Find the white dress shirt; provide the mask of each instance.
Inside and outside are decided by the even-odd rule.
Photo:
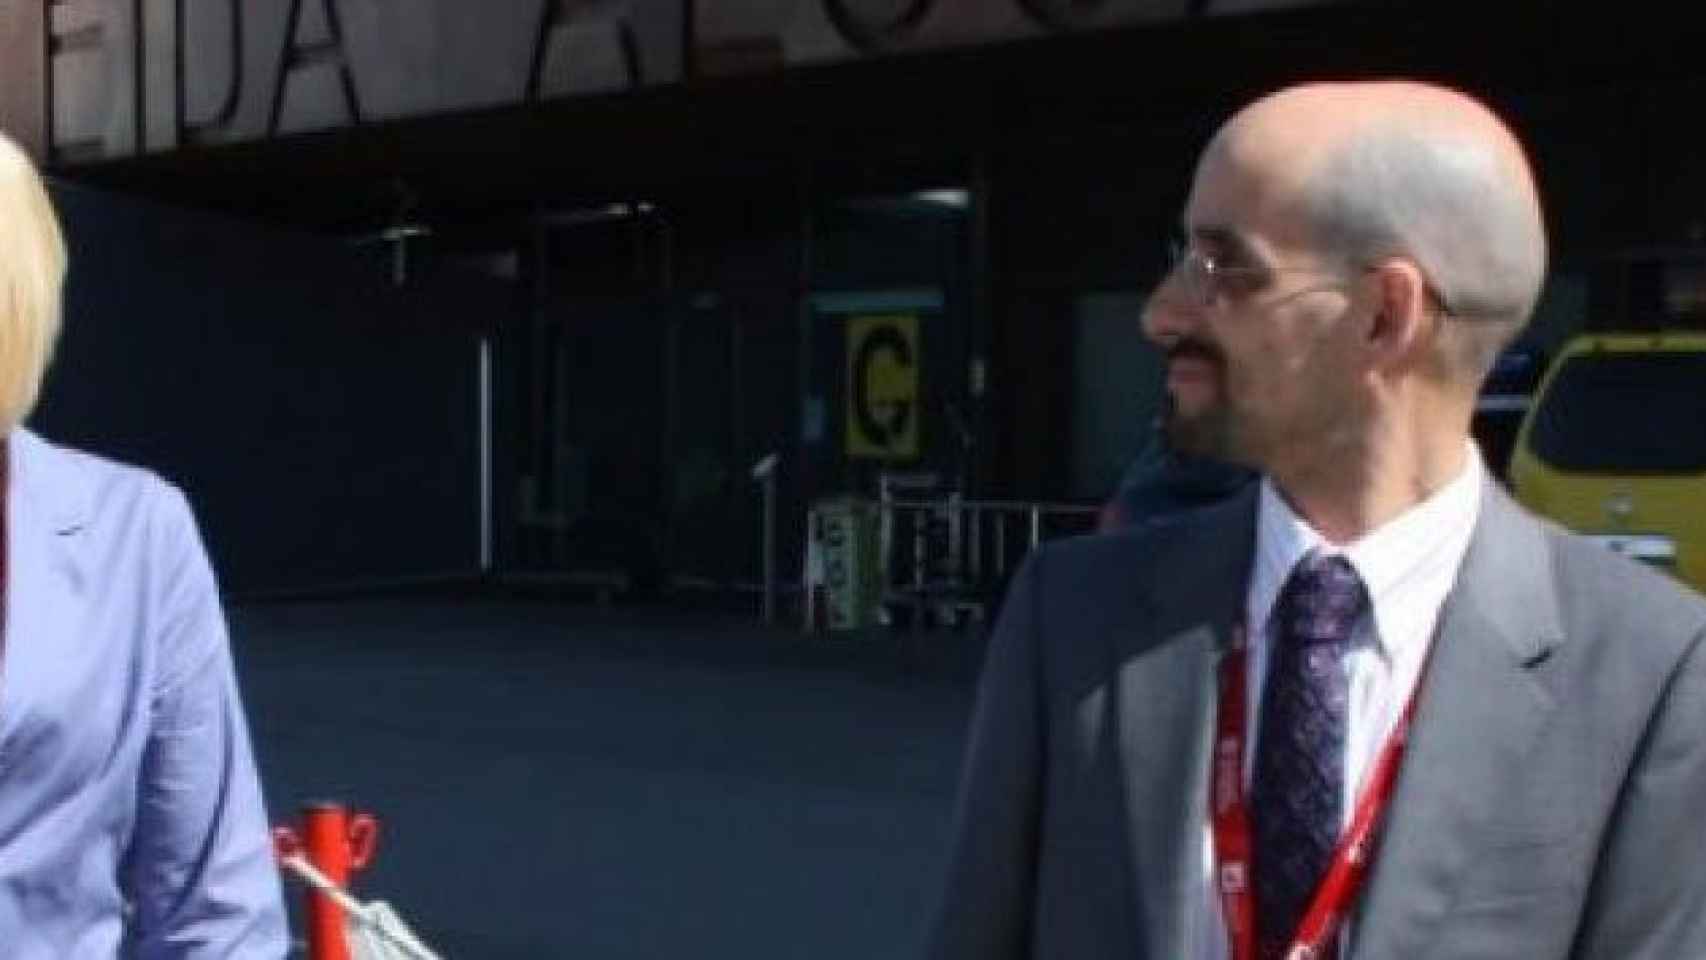
[[[1443,601],[1455,582],[1479,513],[1485,468],[1475,445],[1470,442],[1465,467],[1457,477],[1426,500],[1351,544],[1336,548],[1300,518],[1268,480],[1261,481],[1255,553],[1246,611],[1250,645],[1245,777],[1248,792],[1272,633],[1269,621],[1280,592],[1296,563],[1313,548],[1344,556],[1361,577],[1371,599],[1372,615],[1365,614],[1354,628],[1356,644],[1346,659],[1350,696],[1345,763],[1344,823],[1348,826],[1366,776],[1407,704],[1429,650]],[[1216,863],[1212,823],[1204,823],[1201,894],[1187,927],[1193,947],[1187,955],[1202,960],[1228,960],[1230,949],[1219,896],[1213,878]]]

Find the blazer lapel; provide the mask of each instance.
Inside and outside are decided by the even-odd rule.
[[[1419,688],[1415,723],[1353,937],[1354,955],[1375,957],[1422,956],[1452,905],[1455,892],[1480,849],[1477,839],[1487,816],[1512,798],[1500,794],[1542,731],[1556,703],[1536,669],[1564,638],[1550,571],[1552,565],[1543,531],[1489,480],[1479,520],[1455,586],[1442,609],[1428,668]]]
[[[1212,511],[1204,524],[1185,527],[1190,536],[1157,535],[1158,546],[1144,570],[1134,571],[1134,581],[1153,591],[1135,606],[1139,619],[1114,636],[1110,651],[1118,731],[1132,882],[1149,958],[1185,956],[1188,916],[1198,898],[1204,836],[1217,664],[1244,609],[1254,537],[1256,500],[1252,492]]]
[[[8,445],[6,516],[6,572],[4,644],[0,651],[0,762],[21,717],[27,716],[35,686],[30,677],[39,676],[60,642],[76,635],[86,584],[81,537],[90,515],[90,494],[81,472],[48,444],[18,428],[5,441]]]

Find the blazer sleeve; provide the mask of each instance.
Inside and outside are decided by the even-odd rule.
[[[268,823],[236,681],[226,627],[214,576],[188,505],[176,489],[159,482],[155,503],[157,622],[148,627],[158,665],[152,692],[152,722],[143,757],[135,830],[128,858],[130,893],[134,903],[134,956],[145,960],[199,960],[203,958],[283,958],[289,947],[279,874],[271,848]]]
[[[971,723],[954,818],[944,886],[925,954],[932,960],[1013,960],[1030,956],[1039,828],[1046,760],[1038,617],[1044,550],[1033,552],[1014,578],[990,641]]]
[[[1706,634],[1697,634],[1672,676],[1652,718],[1625,783],[1601,853],[1573,956],[1581,960],[1659,960],[1663,958],[1706,957],[1706,828],[1699,817],[1706,790]]]

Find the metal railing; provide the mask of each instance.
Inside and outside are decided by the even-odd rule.
[[[879,503],[878,547],[881,570],[880,612],[891,625],[906,610],[915,629],[933,622],[953,626],[984,621],[1003,595],[1009,573],[1044,540],[1089,532],[1094,526],[1098,508],[1078,504],[966,499],[954,494],[932,498],[883,497]]]

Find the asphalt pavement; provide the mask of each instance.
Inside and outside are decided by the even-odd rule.
[[[406,599],[242,605],[230,611],[241,679],[274,822],[288,821],[305,801],[336,800],[377,815],[382,825],[377,859],[356,881],[358,895],[387,900],[429,944],[453,960],[700,958],[867,960],[915,956],[934,900],[979,652],[975,640],[948,634],[811,638],[735,616],[578,607],[539,602]]]

